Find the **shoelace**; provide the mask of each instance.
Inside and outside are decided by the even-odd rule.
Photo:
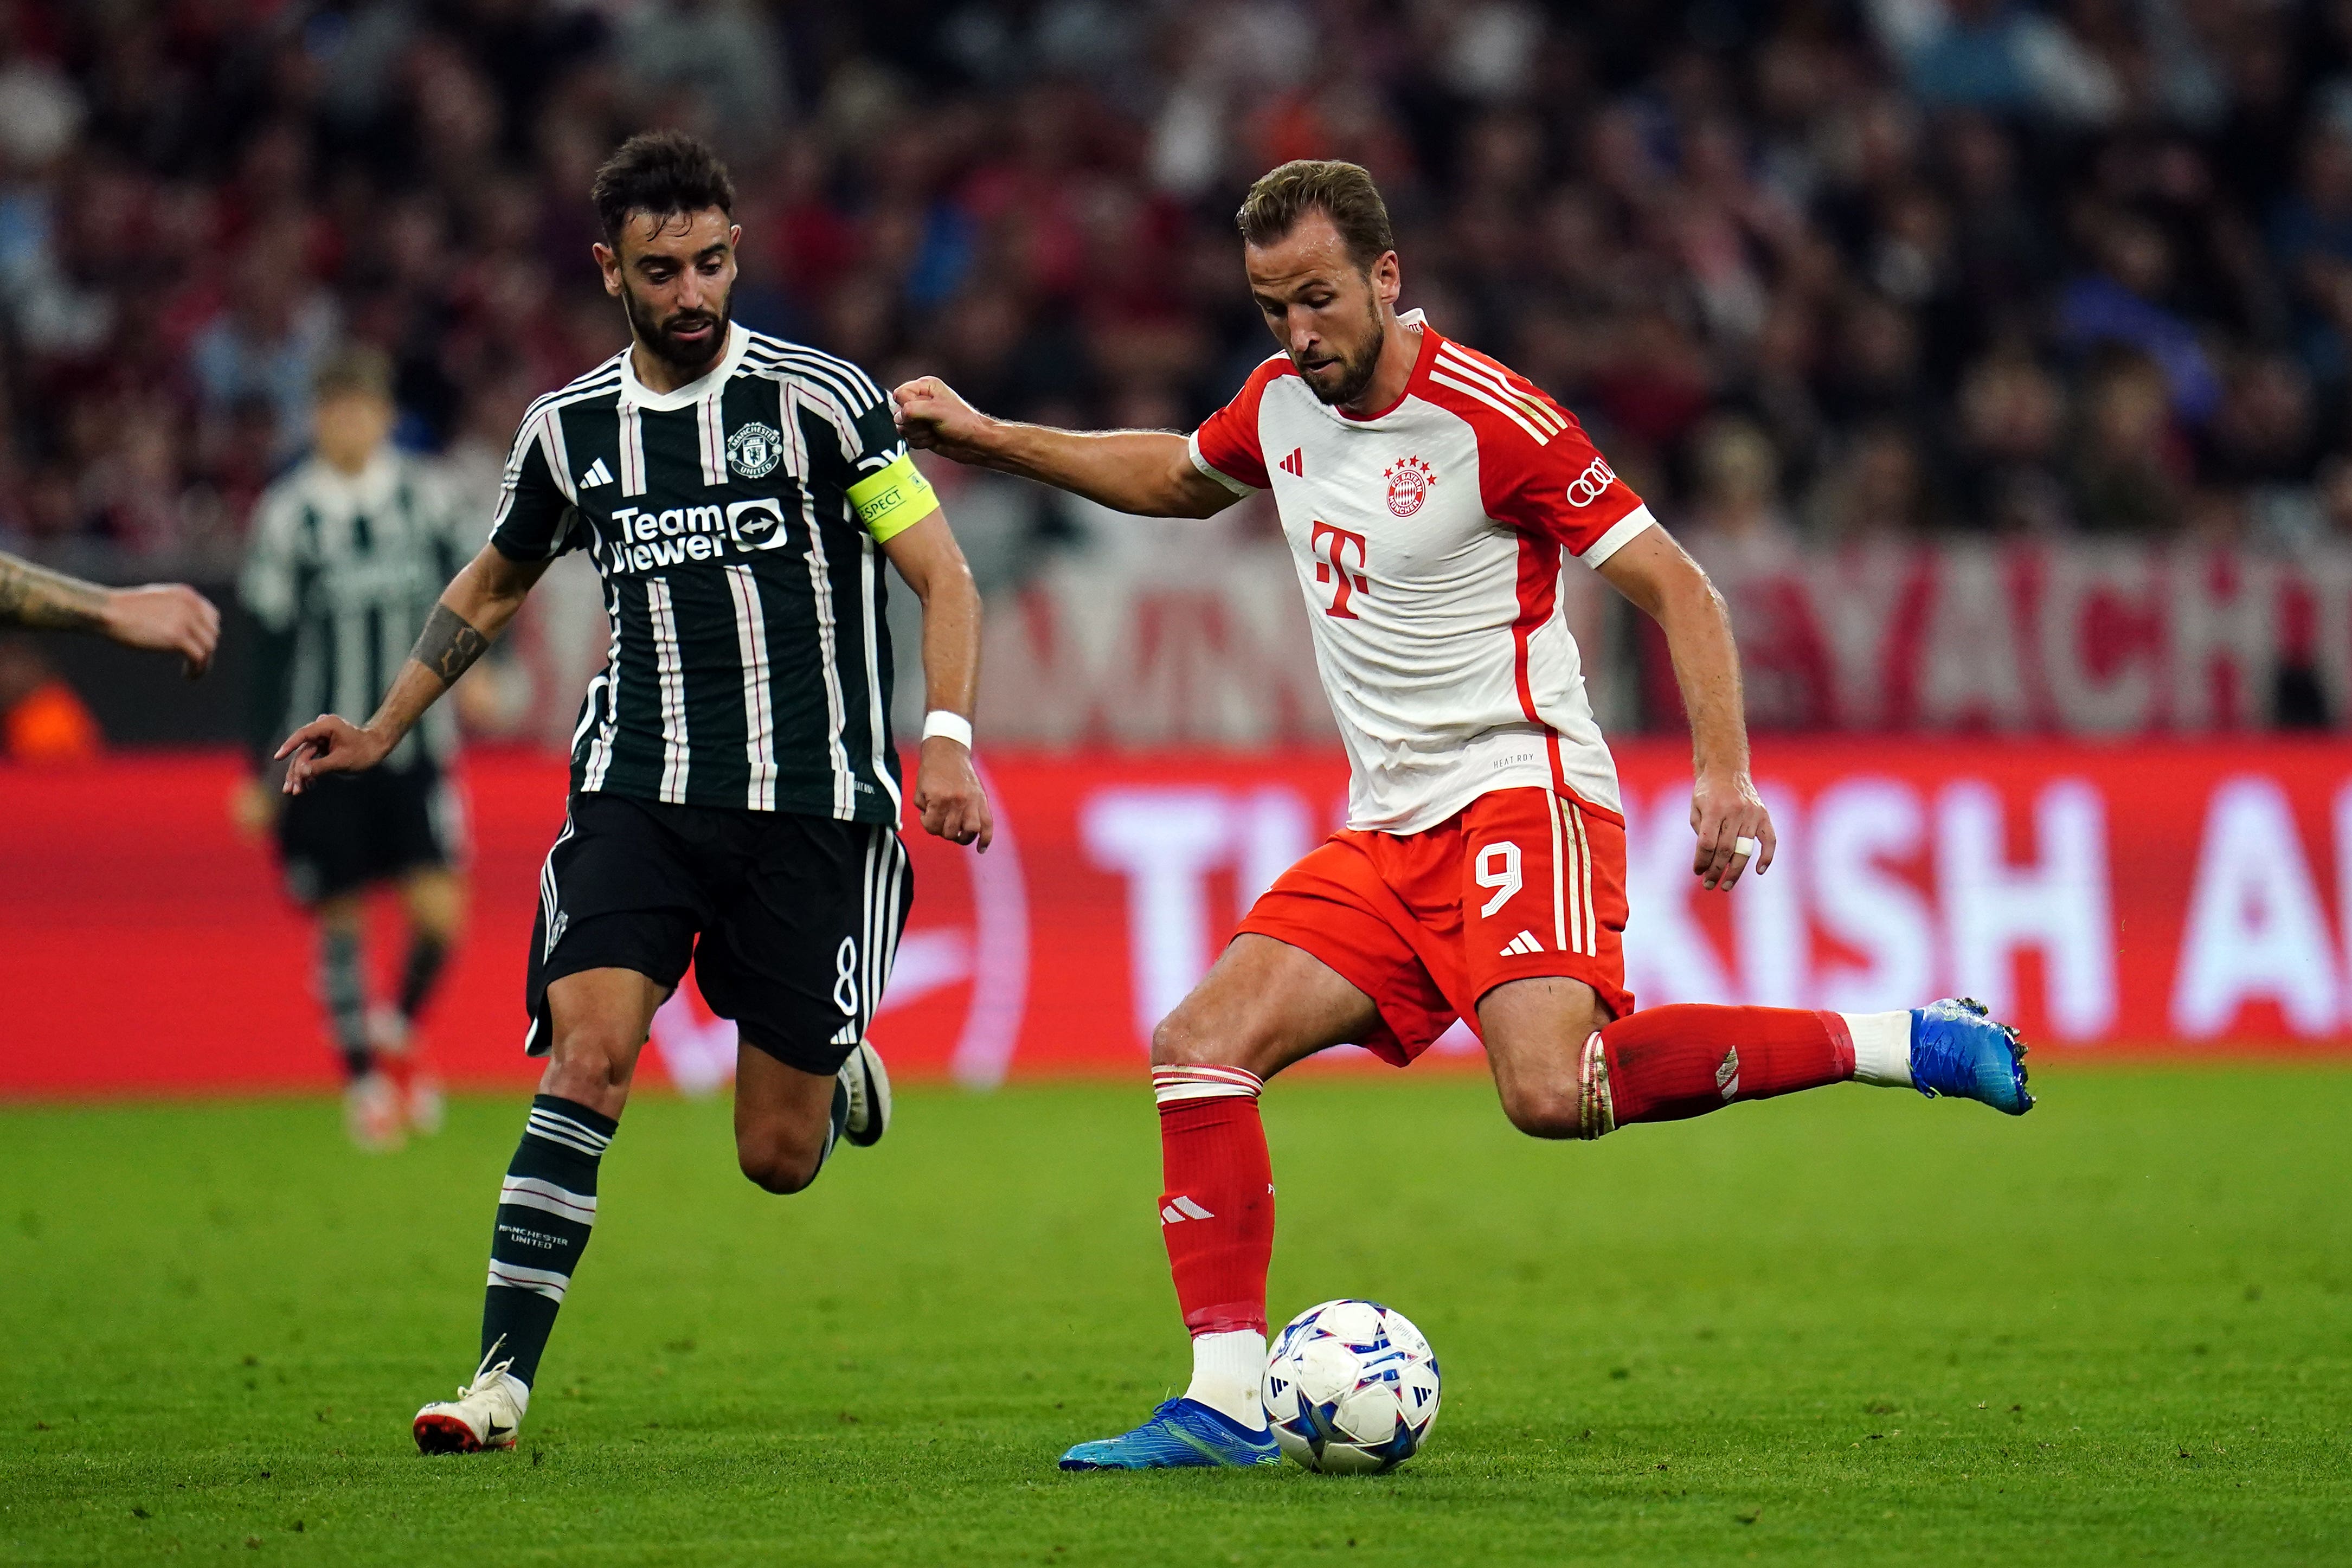
[[[459,1389],[457,1398],[461,1402],[477,1394],[488,1393],[495,1384],[494,1380],[504,1376],[512,1363],[511,1356],[492,1365],[490,1360],[503,1345],[504,1338],[501,1334],[485,1355],[472,1381]]]

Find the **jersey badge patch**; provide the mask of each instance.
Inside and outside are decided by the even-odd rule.
[[[1421,510],[1435,479],[1433,469],[1416,455],[1400,460],[1382,471],[1387,482],[1387,507],[1392,514],[1401,518],[1412,516]]]
[[[764,478],[779,465],[782,452],[782,439],[778,430],[761,423],[751,423],[740,427],[727,439],[728,463],[736,474],[746,479]]]

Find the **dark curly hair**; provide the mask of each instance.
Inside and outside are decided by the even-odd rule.
[[[736,194],[726,165],[709,146],[683,132],[665,130],[640,133],[625,141],[595,173],[591,194],[609,244],[614,244],[632,214],[644,213],[660,218],[717,207],[731,216]]]

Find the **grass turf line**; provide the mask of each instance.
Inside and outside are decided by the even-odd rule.
[[[1281,1192],[1275,1314],[1344,1293],[1385,1299],[1432,1335],[1446,1380],[1431,1448],[1397,1475],[1366,1479],[1279,1472],[1063,1477],[1052,1464],[1065,1445],[1129,1426],[1188,1371],[1151,1214],[1159,1171],[1150,1098],[1131,1085],[906,1092],[889,1141],[845,1154],[800,1198],[767,1198],[735,1174],[725,1105],[650,1098],[631,1109],[604,1169],[598,1232],[567,1303],[516,1454],[426,1461],[411,1451],[407,1417],[470,1372],[491,1204],[523,1103],[461,1100],[443,1137],[387,1158],[349,1152],[327,1102],[0,1111],[0,1557],[11,1563],[137,1563],[231,1550],[231,1561],[710,1563],[1504,1562],[2307,1562],[2352,1559],[2352,1233],[2343,1193],[2352,1073],[2314,1068],[2068,1072],[2037,1074],[2046,1103],[2021,1124],[1972,1107],[1853,1087],[1564,1147],[1518,1138],[1481,1081],[1449,1077],[1279,1084],[1265,1102]]]

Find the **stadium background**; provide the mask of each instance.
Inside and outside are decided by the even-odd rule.
[[[1229,216],[1250,176],[1291,155],[1348,155],[1374,170],[1397,216],[1408,304],[1552,390],[1713,573],[1733,605],[1783,862],[1730,901],[1694,898],[1681,875],[1685,751],[1662,647],[1580,574],[1568,586],[1605,726],[1621,738],[1636,860],[1632,961],[1643,996],[1869,1007],[1972,990],[2066,1053],[2342,1050],[2352,1037],[2352,8],[2224,0],[1693,4],[1670,26],[1639,4],[1153,5],[284,4],[0,5],[0,546],[109,582],[188,575],[226,601],[254,496],[299,450],[310,367],[341,336],[381,342],[398,361],[403,434],[487,499],[520,406],[624,341],[589,263],[588,172],[628,130],[669,121],[711,135],[735,163],[746,235],[737,315],[899,375],[940,372],[992,411],[1064,423],[1187,426],[1225,398],[1268,347],[1241,287]],[[991,605],[981,730],[1008,841],[981,861],[915,837],[923,893],[878,1040],[906,1069],[986,1083],[1010,1073],[1132,1071],[1149,1020],[1197,974],[1251,890],[1332,823],[1343,782],[1290,570],[1263,504],[1196,523],[1137,524],[1010,481],[932,467]],[[226,815],[244,708],[241,627],[203,685],[95,643],[0,640],[0,1093],[327,1086],[303,929]],[[577,561],[546,583],[508,650],[464,687],[478,852],[474,930],[429,1035],[457,1078],[517,1080],[520,967],[536,863],[561,816],[560,743],[604,641],[591,576]],[[661,1022],[655,1054],[677,1083],[710,1088],[725,1042],[689,994]]]

